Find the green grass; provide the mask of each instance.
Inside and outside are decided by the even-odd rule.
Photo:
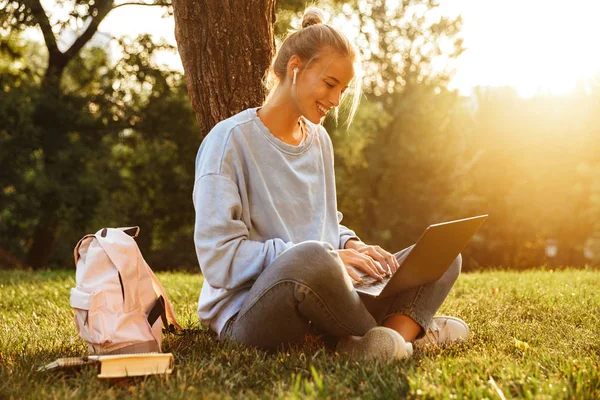
[[[302,349],[271,355],[253,349],[241,348],[215,342],[208,331],[200,327],[195,313],[196,303],[202,280],[201,276],[181,273],[161,273],[159,277],[174,303],[180,322],[191,331],[184,335],[165,337],[164,350],[175,354],[177,367],[173,375],[108,381],[98,379],[92,368],[63,373],[37,373],[36,368],[59,357],[86,354],[86,346],[78,337],[72,321],[72,311],[69,306],[69,289],[74,286],[74,272],[40,272],[0,271],[0,398],[124,398],[132,395],[150,398],[307,398],[491,398],[499,398],[493,383],[508,398],[600,398],[600,272],[588,270],[566,270],[562,271],[494,272],[463,274],[439,312],[462,317],[470,324],[473,335],[469,342],[445,348],[417,351],[412,359],[385,364],[374,362],[357,362],[340,357],[317,341],[309,343]]]

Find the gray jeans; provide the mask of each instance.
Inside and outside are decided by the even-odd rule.
[[[409,316],[424,329],[419,336],[423,336],[433,317],[447,296],[461,270],[461,255],[457,257],[447,271],[438,281],[384,298],[374,298],[360,295],[355,291],[338,254],[329,243],[308,241],[294,246],[277,257],[261,274],[252,287],[238,314],[227,322],[221,334],[223,338],[268,350],[274,350],[292,344],[300,343],[313,327],[331,336],[363,335],[370,329],[381,324],[389,315],[402,314]],[[395,254],[398,261],[402,259],[410,247]]]

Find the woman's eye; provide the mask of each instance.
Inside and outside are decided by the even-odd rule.
[[[333,88],[334,86],[334,85],[327,82],[325,82],[326,84],[329,88]]]

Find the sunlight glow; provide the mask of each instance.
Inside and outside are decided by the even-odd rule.
[[[442,3],[449,14],[462,14],[464,21],[463,33],[467,50],[461,57],[452,86],[464,90],[477,85],[494,86],[510,86],[516,89],[521,96],[529,97],[538,92],[556,94],[564,94],[573,90],[579,81],[589,79],[600,72],[600,54],[597,50],[597,40],[600,36],[600,26],[596,21],[600,11],[600,2],[593,0],[573,0],[566,2],[551,0],[453,0]]]
[[[594,50],[597,46],[596,40],[600,37],[600,25],[596,20],[600,12],[600,0],[572,0],[568,2],[553,0],[442,0],[440,10],[443,14],[454,15],[461,14],[464,22],[463,35],[467,49],[456,63],[456,73],[451,86],[467,96],[475,86],[510,86],[516,89],[521,96],[528,97],[538,93],[565,94],[573,90],[577,84],[600,74],[600,52]],[[150,32],[158,39],[162,38],[175,46],[173,18],[162,18],[165,11],[154,7],[125,6],[111,12],[100,26],[99,30],[105,37],[111,35],[118,36],[122,35],[135,36],[142,33]],[[159,63],[181,70],[182,66],[178,55],[174,53],[162,53],[158,59]],[[57,10],[53,0],[43,0],[44,8]],[[70,41],[70,35],[62,35],[60,48],[65,48]]]

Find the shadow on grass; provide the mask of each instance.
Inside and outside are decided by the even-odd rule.
[[[359,396],[365,398],[393,398],[408,396],[410,386],[407,378],[408,372],[417,368],[418,360],[386,362],[353,360],[335,353],[335,340],[321,335],[308,335],[303,343],[285,348],[275,352],[269,352],[227,341],[219,342],[208,329],[193,329],[182,334],[168,337],[165,341],[165,351],[174,353],[180,372],[185,376],[202,376],[203,385],[208,389],[212,386],[212,392],[225,393],[233,396],[245,393],[271,393],[274,397],[307,396],[342,398]]]
[[[329,343],[322,337],[308,336],[304,343],[272,353],[233,343],[217,341],[211,331],[206,328],[193,327],[180,334],[164,336],[163,351],[173,353],[176,360],[176,369],[172,375],[112,379],[106,380],[97,378],[97,369],[92,365],[58,371],[37,372],[37,368],[62,357],[79,356],[77,347],[67,345],[52,350],[23,354],[7,354],[7,360],[11,360],[10,367],[1,372],[0,397],[35,398],[40,396],[61,398],[72,397],[76,398],[138,396],[149,396],[158,398],[177,397],[221,397],[322,398],[403,398],[410,395],[410,385],[407,377],[419,368],[420,356],[404,361],[395,361],[391,363],[352,360],[337,354]],[[431,356],[430,351],[425,357]]]

